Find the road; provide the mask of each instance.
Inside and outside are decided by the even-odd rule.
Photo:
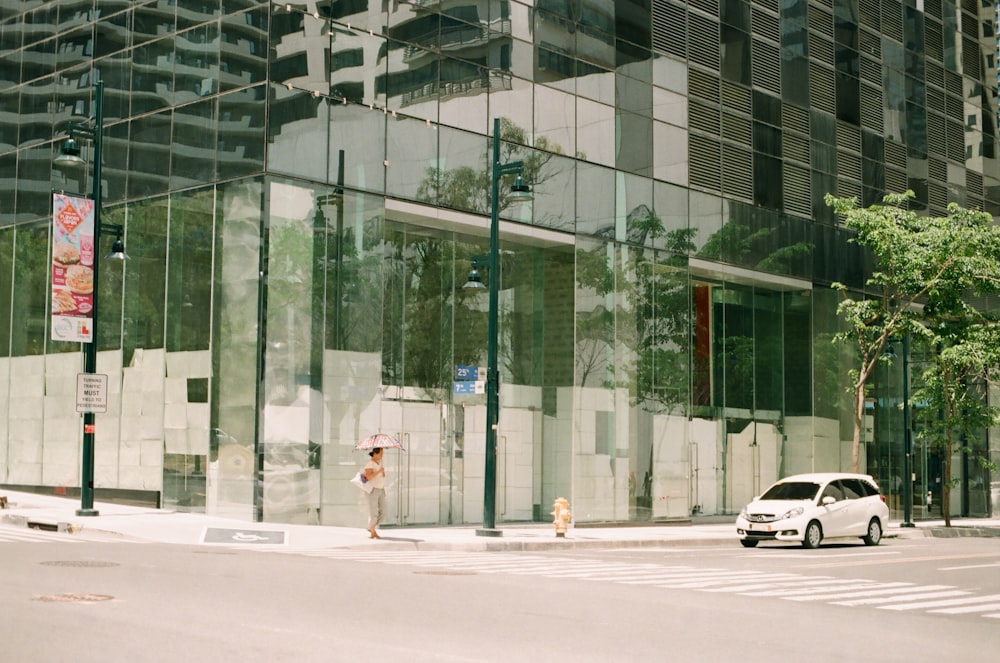
[[[723,547],[488,553],[382,550],[266,551],[235,547],[87,541],[62,534],[0,527],[0,648],[4,662],[27,663],[55,661],[310,661],[773,661],[805,656],[812,662],[923,661],[998,649],[1000,640],[1000,539],[935,539],[891,540],[878,547],[830,544],[810,552],[793,546]]]

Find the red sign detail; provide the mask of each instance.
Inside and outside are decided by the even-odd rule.
[[[66,234],[70,234],[83,222],[83,218],[71,204],[67,204],[67,206],[58,213],[57,218],[59,223],[64,229]]]
[[[94,434],[96,431],[96,425],[94,424],[85,424],[84,429],[84,433],[89,434]]]

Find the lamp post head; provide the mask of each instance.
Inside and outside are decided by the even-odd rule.
[[[511,186],[508,200],[513,203],[526,202],[533,200],[533,195],[530,186],[525,183],[522,176],[518,175],[513,185]]]
[[[54,159],[54,164],[59,167],[68,167],[73,168],[83,166],[86,162],[80,157],[81,152],[76,140],[71,136],[66,139],[63,145],[61,154]]]
[[[123,242],[119,237],[113,243],[111,251],[106,258],[110,260],[124,261],[128,259]]]
[[[463,289],[478,290],[486,289],[486,286],[482,282],[481,277],[477,269],[473,268],[468,275],[467,282],[463,285]]]

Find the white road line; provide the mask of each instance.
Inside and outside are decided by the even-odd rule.
[[[956,606],[963,605],[968,605],[983,602],[995,601],[1000,598],[997,594],[990,596],[973,596],[959,599],[955,599],[925,602],[913,604],[886,606],[880,606],[880,609],[893,610],[898,610],[925,609]]]
[[[913,583],[901,582],[896,582],[892,583],[883,583],[871,589],[865,589],[864,592],[866,596],[873,596],[881,594],[895,594],[909,592],[922,588],[916,588]],[[832,593],[821,593],[807,596],[785,597],[786,600],[801,601],[817,601],[821,600],[825,601],[846,598],[854,598],[858,596],[858,592],[851,592],[839,593],[839,591]]]
[[[743,595],[765,597],[774,596],[781,597],[798,595],[822,591],[827,587],[832,591],[837,590],[841,591],[857,589],[862,589],[878,585],[874,581],[868,580],[846,579],[834,579],[825,581],[814,587],[799,589],[796,588],[767,590],[758,592],[748,592]]]
[[[948,571],[959,570],[976,569],[996,567],[1000,566],[1000,562],[997,563],[978,565],[957,566],[953,567],[945,567],[937,569],[940,571]]]
[[[800,587],[819,584],[827,584],[832,578],[828,576],[810,577],[792,574],[790,574],[790,580],[785,581],[738,585],[727,587],[704,590],[710,592],[720,592],[739,593],[785,587]]]
[[[939,598],[943,598],[968,595],[969,592],[958,590],[952,590],[948,591],[934,591],[909,595],[901,597],[896,596],[890,597],[876,597],[845,601],[832,602],[833,605],[849,606],[868,605],[875,605],[889,603],[896,601],[911,601],[920,599]],[[917,588],[921,591],[932,588],[935,586]]]
[[[981,612],[991,610],[1000,610],[1000,603],[990,603],[992,604],[966,606],[951,608],[930,610],[929,612],[935,613],[954,614],[964,614],[976,612]],[[993,616],[991,615],[983,615],[986,616]]]

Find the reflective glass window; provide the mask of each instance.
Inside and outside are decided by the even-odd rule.
[[[653,145],[652,134],[652,118],[622,111],[617,111],[617,150],[616,167],[622,170],[646,176],[652,176],[653,167],[652,150]]]
[[[35,224],[16,227],[13,299],[11,325],[11,356],[17,357],[43,354],[45,350],[48,326],[49,300],[48,286],[50,266],[49,255],[49,231],[51,222],[47,220]],[[69,344],[76,349],[79,344]],[[51,206],[51,194],[48,198]]]
[[[480,64],[450,58],[442,57],[440,63],[439,119],[441,123],[479,133],[485,133],[487,122],[487,104],[490,81],[490,69]]]
[[[517,77],[503,76],[499,81],[497,72],[491,71],[491,86],[489,94],[489,108],[490,118],[499,117],[509,120],[512,124],[526,129],[533,126],[533,118],[535,110],[534,94],[535,86],[528,81]]]
[[[685,187],[659,182],[654,182],[654,205],[653,209],[662,228],[663,236],[654,240],[654,246],[674,253],[685,254],[692,252],[693,248],[689,226],[689,212],[688,191]]]
[[[211,293],[214,210],[214,193],[210,188],[173,195],[170,199],[166,297],[166,347],[169,352],[201,350],[209,349],[212,305]]]
[[[220,32],[219,84],[220,90],[227,90],[263,81],[266,76],[267,42],[267,16],[266,7],[260,7],[255,10],[224,17],[221,22]]]
[[[329,148],[326,155],[328,163],[326,181],[376,192],[383,192],[385,183],[385,128],[387,122],[391,124],[397,121],[365,106],[332,102],[329,106]],[[339,158],[340,150],[344,153],[342,170]]]
[[[219,131],[217,147],[218,179],[226,179],[242,175],[262,172],[264,163],[265,145],[264,107],[261,102],[267,89],[263,84],[255,87],[219,96]]]
[[[12,317],[12,286],[14,275],[13,267],[14,263],[14,242],[16,231],[12,228],[1,228],[0,233],[0,319],[11,321]],[[10,357],[11,325],[0,325],[0,357]],[[0,166],[4,160],[0,158]]]
[[[389,196],[412,200],[421,200],[432,202],[437,199],[437,193],[442,169],[448,167],[448,159],[438,160],[438,141],[439,127],[431,122],[401,117],[386,124],[386,153],[393,156],[386,171],[386,192]],[[475,172],[486,173],[486,166],[484,162]],[[485,140],[481,139],[480,153],[485,149]]]
[[[125,284],[123,337],[124,365],[132,364],[132,355],[136,349],[164,348],[164,307],[166,283],[166,266],[168,222],[168,198],[162,197],[131,204],[127,211],[125,240],[128,257],[124,270]]]
[[[141,117],[131,121],[130,136],[129,173],[127,185],[129,196],[139,197],[167,191],[170,161],[171,112],[166,112]]]
[[[577,101],[577,119],[576,123],[577,137],[577,152],[580,157],[592,162],[611,166],[615,166],[615,115],[613,107],[600,104],[578,96]]]
[[[574,96],[539,85],[535,86],[534,141],[535,146],[546,150],[569,155],[575,154],[576,150],[575,139],[576,109]]]
[[[174,110],[170,154],[171,161],[170,182],[170,189],[183,188],[211,181],[216,170],[216,131],[218,126],[216,112],[216,99],[212,98],[178,107]]]
[[[615,170],[582,161],[577,163],[576,174],[576,232],[596,236],[613,237],[615,217]]]
[[[326,145],[329,126],[329,104],[325,98],[295,88],[288,90],[282,86],[273,86],[274,95],[270,103],[268,119],[268,171],[300,175],[315,178],[327,172],[327,154],[325,150],[305,149],[310,145]]]
[[[653,122],[653,175],[656,179],[686,185],[688,181],[688,135],[686,129],[659,122]]]

